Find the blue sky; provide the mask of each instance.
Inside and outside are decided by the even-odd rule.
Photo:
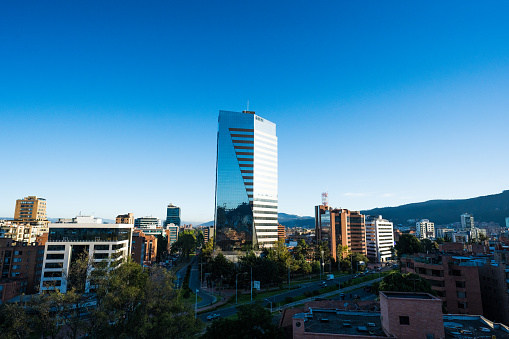
[[[219,109],[241,111],[247,104],[261,116],[276,123],[279,140],[279,196],[281,212],[311,216],[322,192],[328,190],[330,205],[356,210],[429,200],[463,198],[496,193],[509,188],[509,114],[509,26],[507,2],[433,1],[397,1],[385,2],[351,1],[293,2],[253,1],[212,2],[198,1],[45,1],[0,3],[0,159],[0,217],[13,217],[15,200],[31,194],[47,198],[49,217],[71,217],[80,212],[108,218],[127,212],[164,218],[166,205],[171,202],[181,207],[184,221],[207,221],[213,219],[217,120]]]

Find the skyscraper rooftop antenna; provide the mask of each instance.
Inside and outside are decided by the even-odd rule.
[[[322,205],[324,206],[328,206],[328,192],[324,192],[320,195],[322,195]]]
[[[249,111],[249,100],[247,100],[247,107],[246,111]]]

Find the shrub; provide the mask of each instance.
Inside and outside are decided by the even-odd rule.
[[[294,298],[289,296],[285,298],[284,301],[288,303],[293,302],[294,300]]]

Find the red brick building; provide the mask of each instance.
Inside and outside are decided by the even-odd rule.
[[[26,293],[27,278],[0,278],[0,304],[5,302],[23,293]]]
[[[17,242],[12,239],[0,239],[0,249],[1,277],[3,279],[26,279],[26,283],[22,292],[20,293],[32,294],[37,292],[40,283],[44,254],[44,246],[35,243]]]
[[[431,254],[421,254],[413,256],[406,256],[401,258],[401,269],[402,273],[415,273],[429,282],[443,302],[444,307],[447,313],[460,314],[473,314],[482,315],[483,313],[478,267],[483,264],[477,262],[471,258],[458,256]]]
[[[132,238],[132,246],[131,253],[133,261],[138,263],[143,266],[149,266],[155,263],[157,254],[157,237],[153,235],[145,235],[142,231],[138,230],[134,230]]]

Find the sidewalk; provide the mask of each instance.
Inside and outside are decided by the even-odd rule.
[[[227,303],[228,299],[232,296],[235,295],[235,290],[222,290],[222,295],[219,297],[221,298],[219,302],[214,303],[211,305],[199,308],[198,309],[197,311],[199,312],[204,311],[218,307],[223,305]]]

